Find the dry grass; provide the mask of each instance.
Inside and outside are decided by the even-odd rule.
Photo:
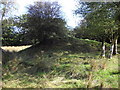
[[[12,52],[16,51],[14,52],[18,52],[27,48],[31,47],[33,45],[28,45],[26,46],[2,46],[1,48],[6,51]]]

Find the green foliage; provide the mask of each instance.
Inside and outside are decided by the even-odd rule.
[[[23,20],[23,22],[21,26],[27,30],[28,36],[28,37],[36,42],[33,43],[44,41],[42,42],[47,42],[46,40],[51,38],[60,37],[62,38],[63,36],[64,38],[67,31],[65,25],[65,23],[66,25],[65,20],[62,19],[60,13],[60,7],[58,3],[56,2],[51,3],[49,2],[38,2],[33,5],[31,5],[28,7],[28,11],[27,18]]]
[[[80,9],[79,7],[76,11],[77,14],[82,14],[84,17],[84,21],[83,19],[80,25],[80,27],[77,27],[75,30],[75,34],[76,32],[75,36],[79,38],[90,39],[96,40],[102,42],[101,47],[101,57],[105,57],[106,56],[105,49],[105,42],[111,43],[111,45],[108,57],[111,58],[113,54],[117,54],[117,40],[120,35],[119,33],[120,31],[119,32],[120,25],[119,20],[115,17],[118,17],[119,12],[120,8],[116,3],[110,2],[85,2],[81,4]],[[113,45],[113,49],[112,47]]]
[[[3,26],[2,24],[2,45],[5,46],[10,46],[15,45],[13,46],[18,45],[22,45],[24,42],[23,34],[25,34],[20,30],[19,29],[19,28],[15,26],[14,22],[14,18],[7,18],[9,19],[4,19],[2,22]]]
[[[95,2],[90,3],[86,2],[86,3],[81,4],[85,6],[82,7],[80,8],[75,12],[78,14],[80,14],[80,10],[82,14],[84,17],[84,21],[83,19],[81,26],[80,24],[80,28],[76,28],[75,32],[77,33],[76,36],[82,38],[97,39],[95,40],[101,41],[105,40],[110,40],[112,39],[114,34],[119,31],[118,28],[119,28],[119,24],[115,17],[116,17],[118,12],[120,8],[114,3],[106,2],[108,3],[99,2],[101,3]],[[110,41],[106,41],[108,42]]]

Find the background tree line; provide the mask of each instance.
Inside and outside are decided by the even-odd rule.
[[[57,40],[62,39],[68,37],[68,33],[72,32],[70,31],[68,30],[66,26],[66,22],[61,14],[62,13],[60,9],[62,7],[56,2],[37,2],[33,4],[35,5],[29,5],[27,9],[28,9],[27,13],[23,15],[19,16],[12,17],[6,18],[4,20],[5,15],[9,12],[11,5],[15,5],[13,3],[9,3],[12,1],[7,0],[10,2],[5,3],[0,3],[2,6],[2,15],[1,19],[2,21],[2,41],[3,45],[24,45],[41,43],[44,44],[51,44]],[[105,46],[105,42],[110,43],[111,45],[109,53],[110,53],[109,57],[111,58],[113,54],[117,54],[117,43],[119,39],[120,33],[120,9],[119,2],[90,2],[92,3],[84,2],[78,2],[78,7],[75,13],[83,16],[84,18],[80,24],[76,27],[72,33],[76,38],[91,39],[96,40],[102,42],[101,51],[101,56],[104,57],[105,57],[106,50]]]
[[[67,36],[66,35],[67,29],[65,25],[67,24],[61,15],[61,11],[60,10],[61,6],[56,2],[37,2],[33,4],[35,5],[31,5],[27,8],[28,10],[27,14],[21,15],[23,16],[18,16],[11,18],[5,19],[2,21],[3,25],[2,27],[3,31],[3,37],[2,39],[3,45],[18,45],[31,44],[40,43],[40,42],[44,43],[48,42],[48,39],[63,37]]]
[[[119,7],[120,3],[118,2],[94,2],[90,3],[86,2],[80,2],[78,3],[82,5],[83,6],[79,7],[76,11],[76,14],[82,14],[84,18],[85,19],[81,22],[80,26],[76,27],[74,31],[75,35],[75,37],[82,38],[84,38],[96,40],[102,42],[102,46],[101,49],[102,51],[101,56],[104,57],[105,57],[105,50],[106,50],[105,46],[105,42],[110,43],[111,45],[110,49],[110,53],[109,57],[111,58],[113,54],[117,54],[118,53],[117,50],[117,45],[118,39],[120,35],[120,6]]]

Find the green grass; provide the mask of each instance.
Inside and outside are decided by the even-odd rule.
[[[117,61],[117,56],[110,60],[107,64],[106,69],[99,69],[99,68],[95,71],[91,71],[91,65],[89,64],[89,60],[85,60],[85,61],[81,59],[74,57],[67,59],[67,55],[65,59],[65,56],[64,56],[61,60],[54,65],[51,71],[40,71],[33,74],[26,73],[20,72],[14,73],[16,74],[10,73],[4,75],[3,84],[4,82],[3,87],[10,88],[45,88],[80,88],[86,88],[86,86],[88,82],[89,72],[92,72],[93,74],[92,86],[91,87],[101,86],[99,85],[103,82],[104,87],[107,88],[118,88],[118,70],[115,68],[119,67],[116,65]],[[85,62],[88,62],[88,64],[85,64]],[[67,60],[67,64],[65,64],[66,62]],[[13,83],[15,84],[10,84]],[[115,64],[112,64],[113,63]]]
[[[17,53],[14,59],[10,60],[3,68],[4,72],[3,73],[3,87],[6,88],[88,88],[98,88],[103,84],[102,88],[118,88],[118,77],[120,73],[118,70],[118,59],[119,55],[114,56],[111,60],[106,58],[102,59],[99,56],[100,52],[97,49],[97,44],[93,46],[89,46],[91,41],[91,44],[96,43],[98,43],[99,46],[101,44],[98,41],[71,39],[74,40],[68,43],[70,44],[64,42],[61,44],[49,47],[47,46],[38,46],[29,48],[24,50]],[[86,49],[85,47],[93,49],[94,50],[86,50],[86,52],[81,52],[81,48],[83,48],[82,50]],[[72,49],[71,48],[71,47],[75,47],[79,49],[77,52]],[[88,45],[85,43],[89,43]]]

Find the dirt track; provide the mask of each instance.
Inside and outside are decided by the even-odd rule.
[[[6,51],[13,52],[13,51],[17,52],[23,50],[23,49],[31,47],[31,45],[26,45],[28,46],[2,46],[1,48]]]

